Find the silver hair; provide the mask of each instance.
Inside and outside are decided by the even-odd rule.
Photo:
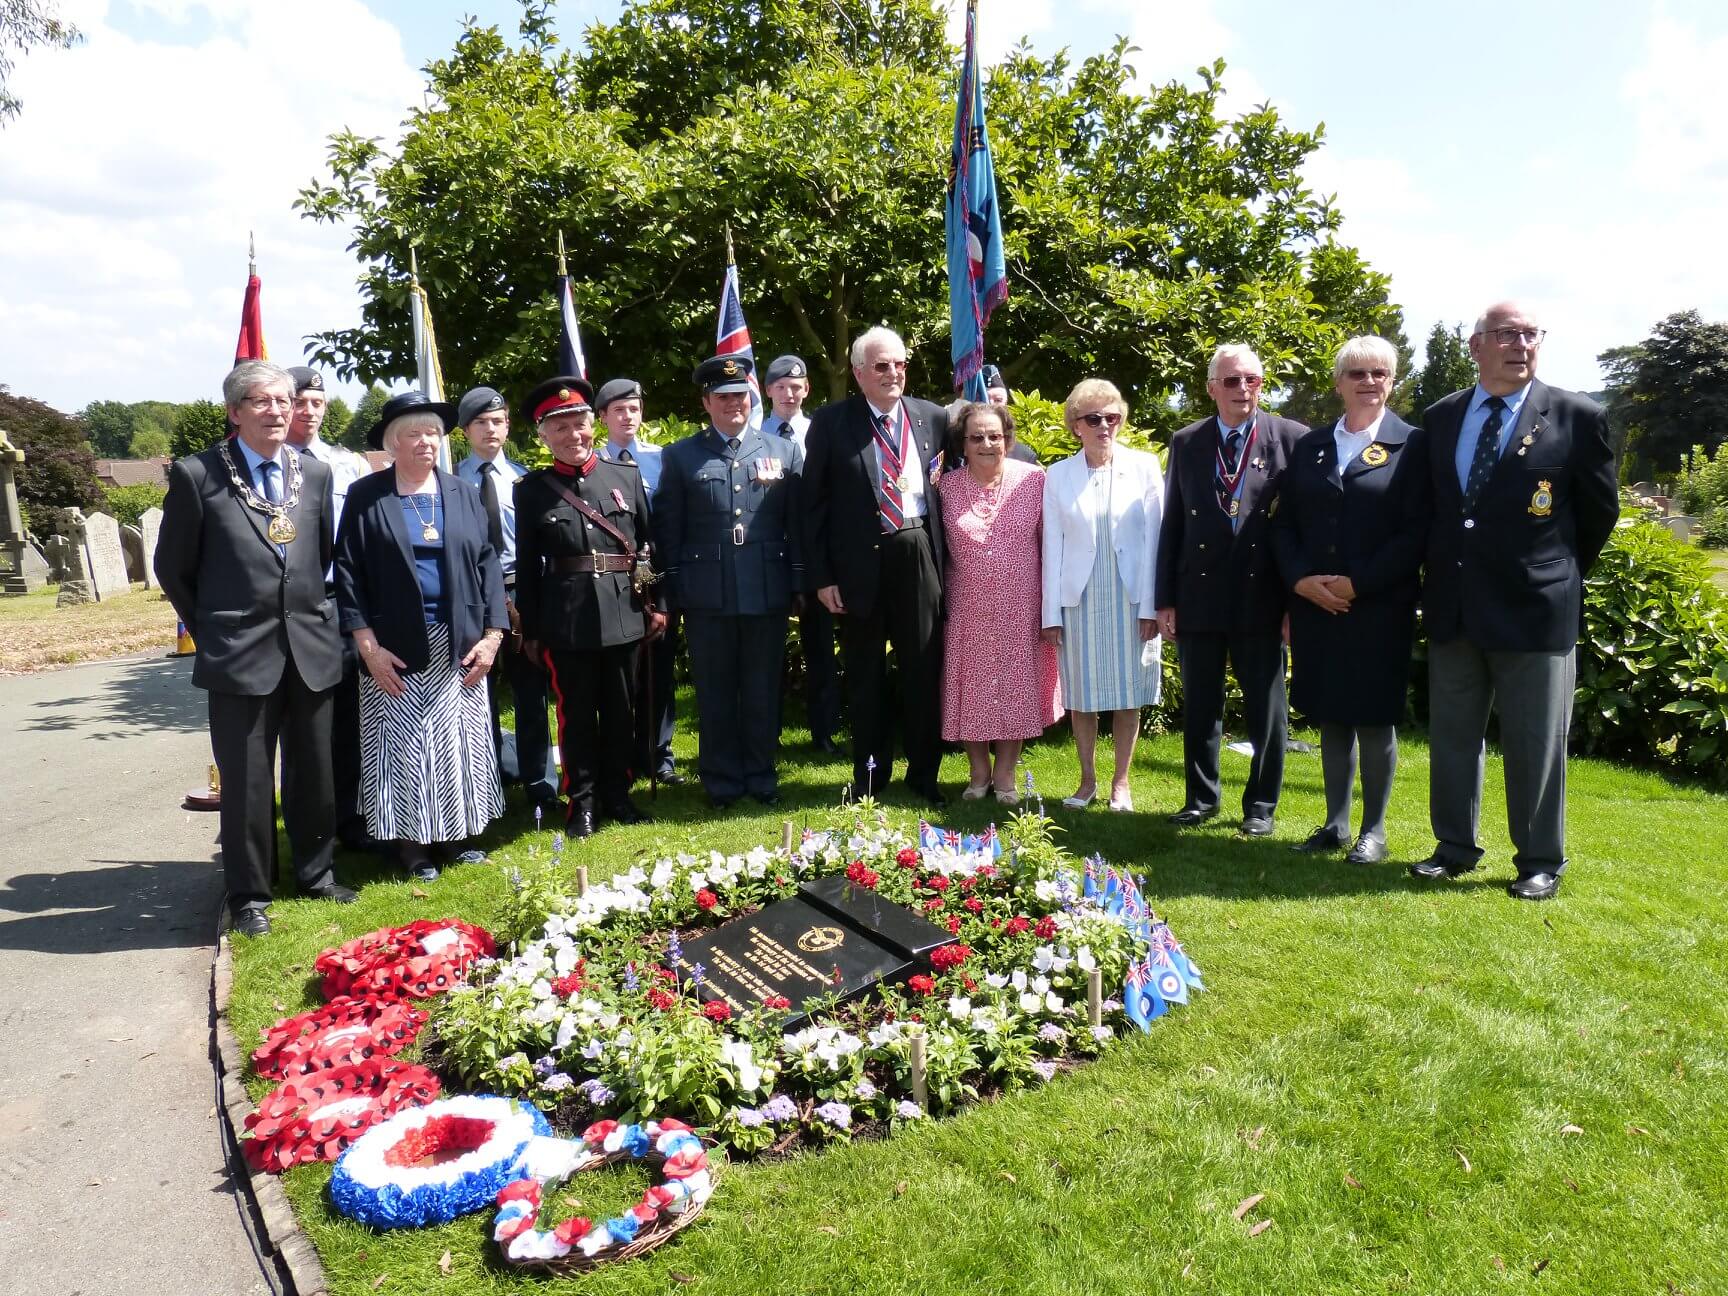
[[[850,349],[850,363],[855,368],[861,367],[870,349],[878,343],[891,343],[904,354],[907,349],[904,340],[893,330],[885,326],[879,325],[867,329],[854,340]]]
[[[1208,382],[1214,381],[1223,362],[1227,360],[1233,360],[1261,371],[1263,376],[1264,367],[1260,359],[1252,349],[1244,344],[1223,344],[1215,350],[1208,364],[1207,377]]]
[[[236,407],[258,387],[285,387],[291,400],[295,395],[296,382],[283,367],[262,360],[248,360],[237,363],[223,381],[224,404],[231,409]]]
[[[1535,317],[1534,312],[1529,311],[1520,301],[1510,299],[1496,302],[1487,307],[1473,324],[1472,336],[1480,335],[1486,330],[1490,317],[1497,315],[1505,316],[1509,314],[1522,315],[1533,321]]]
[[[1334,381],[1341,378],[1349,367],[1378,363],[1389,371],[1391,378],[1396,379],[1398,369],[1396,348],[1385,339],[1375,335],[1361,335],[1349,339],[1340,348],[1334,357],[1333,368]]]
[[[380,443],[385,451],[394,454],[392,435],[429,426],[438,432],[441,436],[445,434],[445,424],[441,416],[435,412],[427,411],[410,411],[394,418],[384,428],[380,437]]]

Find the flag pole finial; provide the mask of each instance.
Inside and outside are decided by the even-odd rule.
[[[415,247],[411,242],[410,247],[410,275],[411,283],[417,284],[417,257]]]
[[[249,230],[249,250],[248,254],[249,262],[249,276],[256,276],[256,268],[255,232]]]
[[[564,277],[568,276],[565,242],[563,233],[560,229],[557,234],[558,275]]]
[[[733,241],[731,229],[729,221],[724,224],[727,255],[727,265],[731,266],[735,265],[735,258]]]

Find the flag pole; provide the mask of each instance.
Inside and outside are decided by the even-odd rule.
[[[724,224],[728,268],[736,265],[732,234],[729,221]]]
[[[558,273],[561,278],[568,276],[565,242],[561,228],[557,234],[557,245]]]
[[[249,277],[255,276],[257,272],[256,267],[255,234],[253,231],[249,231]]]

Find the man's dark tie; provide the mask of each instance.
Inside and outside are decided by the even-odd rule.
[[[1507,405],[1500,396],[1491,396],[1486,403],[1489,415],[1480,431],[1468,473],[1464,493],[1464,512],[1468,514],[1473,512],[1481,494],[1499,459],[1499,434],[1503,424],[1503,413]]]
[[[497,484],[497,466],[490,462],[484,462],[480,465],[481,479],[481,496],[488,520],[489,541],[502,562],[504,548],[504,536]]]
[[[618,461],[623,464],[635,464],[635,458],[631,451],[626,447],[619,450],[618,455]]]
[[[729,437],[727,443],[729,453],[735,455],[739,448],[740,442],[740,438],[736,437]]]
[[[1237,470],[1244,437],[1240,428],[1228,432],[1225,443],[1225,461],[1226,471],[1233,476]]]
[[[267,461],[259,465],[263,476],[263,493],[266,500],[271,503],[276,504],[282,502],[282,495],[277,479],[278,465],[273,462]]]

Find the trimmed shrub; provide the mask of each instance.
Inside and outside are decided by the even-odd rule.
[[[106,509],[121,525],[139,526],[144,512],[153,507],[161,508],[166,496],[166,487],[146,483],[106,488]]]

